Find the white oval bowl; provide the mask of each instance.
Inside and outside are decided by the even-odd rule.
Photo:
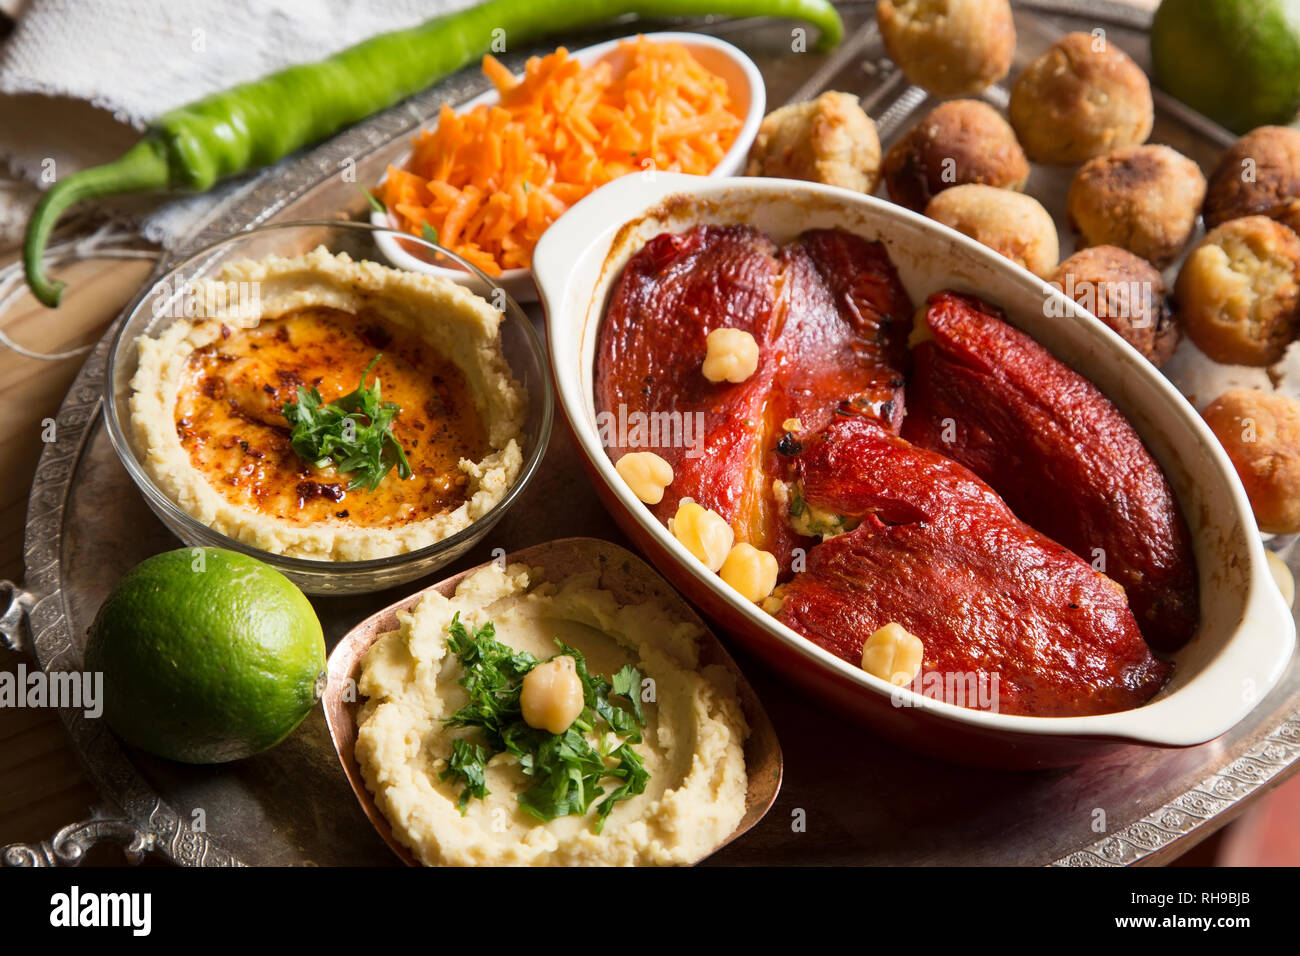
[[[579,202],[553,225],[536,247],[533,268],[547,317],[549,350],[560,405],[605,499],[632,518],[637,536],[679,567],[669,576],[708,610],[739,624],[735,629],[758,654],[822,672],[804,683],[849,690],[837,700],[853,710],[853,694],[900,701],[908,716],[889,715],[872,701],[875,716],[895,725],[885,733],[935,753],[941,741],[906,740],[948,733],[976,748],[1003,749],[1003,753],[955,755],[976,763],[1046,765],[1057,761],[1052,754],[1092,754],[1125,743],[1186,747],[1211,740],[1237,724],[1280,679],[1296,647],[1294,621],[1268,570],[1259,533],[1243,488],[1225,453],[1202,419],[1175,387],[1113,331],[1041,279],[958,232],[894,204],[839,188],[786,180],[754,178],[722,179],[663,174],[651,181],[635,176],[616,180]],[[1135,709],[1098,716],[1047,718],[993,713],[960,707],[894,687],[836,657],[740,597],[714,574],[710,574],[629,491],[603,449],[595,421],[593,378],[596,342],[609,292],[627,260],[652,236],[699,223],[749,223],[783,243],[809,228],[841,228],[883,242],[915,303],[944,288],[974,293],[1004,310],[1008,319],[1098,386],[1128,417],[1164,470],[1182,506],[1193,537],[1200,577],[1201,625],[1192,642],[1172,656],[1177,666],[1171,681],[1153,700]]]
[[[736,176],[743,172],[749,149],[756,135],[766,108],[764,81],[756,65],[744,52],[730,43],[709,35],[685,32],[657,32],[644,35],[647,39],[658,42],[677,42],[686,47],[702,66],[725,81],[736,111],[743,119],[735,142],[712,172],[711,177]],[[389,213],[374,210],[370,218],[373,225],[397,229],[398,233],[376,237],[377,246],[390,263],[396,267],[438,276],[460,283],[472,281],[463,271],[434,265],[406,251],[401,245],[402,232]],[[531,269],[505,269],[496,280],[517,302],[537,301],[538,296]],[[570,55],[585,67],[613,54],[620,43],[634,39],[633,35],[582,48]],[[494,87],[461,104],[457,111],[469,111],[480,105],[496,103],[499,97]],[[391,165],[402,167],[410,159],[410,150]],[[659,174],[647,171],[647,177]]]

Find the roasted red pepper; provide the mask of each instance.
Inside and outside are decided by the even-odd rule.
[[[999,493],[1021,519],[1066,547],[1122,585],[1147,642],[1162,652],[1179,648],[1194,634],[1199,618],[1197,570],[1187,526],[1165,476],[1128,421],[1096,387],[1052,356],[1044,347],[1003,321],[998,310],[972,298],[942,292],[930,298],[925,319],[934,338],[914,348],[914,371],[908,387],[908,414],[902,433],[908,440],[964,464]]]
[[[675,478],[654,512],[666,522],[686,496],[719,513],[730,522],[738,540],[775,553],[783,569],[800,538],[788,526],[772,492],[772,479],[784,472],[783,459],[797,450],[800,437],[821,428],[840,408],[884,418],[895,431],[902,421],[907,335],[913,308],[882,245],[839,231],[813,231],[781,249],[759,231],[743,226],[698,226],[685,233],[658,235],[629,260],[614,288],[598,342],[595,383],[597,422],[612,459],[633,450],[653,450],[671,463]],[[701,372],[708,332],[724,326],[752,333],[760,351],[758,371],[742,383],[712,383]],[[784,427],[791,418],[800,421],[799,431]]]
[[[1173,666],[1155,658],[1145,644],[1121,588],[1060,545],[1017,519],[997,494],[963,466],[897,438],[872,420],[852,415],[832,424],[792,460],[789,475],[804,507],[812,506],[845,516],[856,527],[811,549],[806,569],[781,590],[780,620],[850,663],[860,665],[864,641],[878,628],[894,621],[922,640],[925,649],[919,688],[929,694],[931,674],[949,702],[975,707],[975,701],[951,699],[978,686],[1000,712],[1040,716],[1071,716],[1106,713],[1138,706],[1160,690]]]
[[[1174,644],[1196,625],[1195,569],[1185,529],[1166,482],[1126,420],[1091,386],[976,301],[943,293],[930,301],[935,341],[918,346],[903,419],[911,305],[882,246],[838,230],[811,231],[783,248],[748,227],[699,226],[685,233],[658,235],[630,260],[614,287],[597,345],[595,393],[597,424],[613,459],[632,449],[655,450],[672,464],[675,476],[653,513],[667,521],[686,496],[724,516],[739,539],[776,553],[787,583],[778,589],[779,619],[851,663],[861,664],[863,642],[877,629],[894,621],[921,639],[925,648],[921,691],[935,674],[945,701],[1040,716],[1099,714],[1135,707],[1151,698],[1168,678],[1173,666],[1154,657],[1138,623]],[[760,349],[757,371],[741,384],[712,383],[701,372],[708,332],[721,326],[749,331]],[[1107,575],[1090,565],[1091,545],[1106,549]],[[953,697],[970,686],[996,695],[988,702]],[[795,545],[807,550],[806,567],[790,567]],[[899,428],[933,447],[928,451],[899,437]]]

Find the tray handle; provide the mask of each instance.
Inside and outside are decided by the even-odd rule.
[[[106,816],[97,813],[89,819],[63,827],[52,838],[34,843],[12,843],[0,849],[0,866],[26,868],[80,865],[89,849],[102,843],[112,843],[120,846],[129,863],[137,865],[154,849],[155,839],[153,834],[146,833],[126,818]]]
[[[5,607],[0,614],[0,643],[9,650],[18,653],[26,653],[30,644],[28,613],[34,601],[34,595],[9,580],[0,580],[0,603]]]
[[[114,843],[120,846],[130,864],[138,864],[154,847],[156,837],[143,831],[128,819],[96,811],[90,818],[61,828],[52,838],[34,843],[13,843],[0,848],[0,867],[23,867],[78,866],[91,848],[102,843]],[[35,596],[9,580],[0,580],[0,644],[12,652],[28,653],[30,648],[29,612]]]

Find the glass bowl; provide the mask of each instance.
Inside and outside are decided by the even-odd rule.
[[[309,595],[338,595],[374,592],[413,581],[458,559],[481,540],[508,510],[537,471],[549,439],[554,411],[550,372],[539,336],[521,308],[498,283],[448,250],[409,234],[399,234],[403,242],[423,245],[440,258],[460,265],[478,279],[470,288],[504,312],[500,330],[503,352],[514,377],[526,392],[527,404],[520,441],[523,463],[515,482],[493,508],[465,529],[426,547],[386,557],[355,561],[334,561],[290,556],[268,552],[221,533],[194,519],[157,485],[141,464],[141,452],[128,426],[131,382],[138,365],[137,339],[142,336],[156,336],[185,313],[184,293],[189,282],[216,275],[224,264],[246,259],[300,255],[322,245],[332,253],[346,253],[354,259],[386,264],[375,241],[395,231],[364,222],[339,221],[294,221],[259,227],[224,238],[177,263],[139,296],[114,335],[109,355],[104,408],[107,431],[117,455],[155,514],[185,545],[219,547],[255,557],[278,569]]]

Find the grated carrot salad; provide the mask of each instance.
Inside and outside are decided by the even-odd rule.
[[[435,129],[420,132],[405,168],[391,167],[376,193],[400,227],[418,236],[426,223],[436,231],[439,242],[493,276],[507,269],[529,267],[534,246],[544,230],[570,206],[600,186],[629,172],[651,170],[706,174],[714,168],[734,142],[742,122],[732,110],[725,80],[705,69],[683,45],[637,38],[618,45],[618,69],[607,59],[583,68],[563,47],[546,56],[528,59],[523,78],[517,80],[494,56],[484,56],[483,72],[499,90],[499,105],[480,105],[460,115],[444,103]]]

